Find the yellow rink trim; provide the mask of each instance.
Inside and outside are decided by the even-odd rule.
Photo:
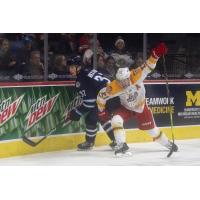
[[[49,137],[36,147],[32,147],[26,144],[22,141],[21,140],[17,140],[5,142],[1,142],[0,145],[0,158],[21,155],[37,153],[52,151],[64,150],[68,149],[72,149],[76,148],[77,144],[78,144],[84,141],[84,134],[79,133],[81,134],[76,134],[52,136]],[[174,130],[175,135],[175,139],[187,139],[200,138],[200,126],[188,126],[184,127],[175,127]],[[143,131],[137,130],[128,130],[126,131],[127,135],[127,143],[142,142],[147,142],[152,141],[152,139],[148,134]],[[99,146],[109,144],[109,140],[105,133],[102,132],[97,134],[96,142],[96,146]],[[171,129],[169,128],[162,128],[160,129],[164,132],[171,138]]]

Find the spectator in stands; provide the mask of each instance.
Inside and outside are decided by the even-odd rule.
[[[92,35],[94,35],[90,33],[86,33],[82,35],[79,40],[79,53],[84,54],[84,52],[92,46]]]
[[[33,41],[32,37],[25,36],[24,35],[22,40],[23,42],[23,48],[20,50],[19,51],[17,56],[19,60],[22,65],[25,65],[29,63],[29,60],[31,52],[35,50],[36,48],[33,42]]]
[[[113,57],[111,56],[109,56],[105,61],[104,58],[102,55],[98,55],[97,58],[97,70],[105,76],[111,80],[113,80],[115,76],[116,70],[117,69],[115,65],[115,61]]]
[[[65,35],[65,39],[66,43],[65,44],[67,48],[66,53],[70,55],[74,55],[73,56],[78,53],[77,50],[77,45],[78,47],[77,41],[77,37],[75,33],[70,33]]]
[[[109,73],[111,78],[113,79],[115,76],[117,69],[115,61],[113,57],[112,56],[108,56],[105,62],[105,65],[106,69]]]
[[[132,68],[136,68],[141,66],[144,62],[143,58],[141,57],[143,56],[138,55],[135,59],[134,67]]]
[[[55,57],[54,72],[55,74],[60,75],[66,75],[67,73],[67,60],[65,56],[63,55],[58,55]]]
[[[75,56],[78,52],[77,47],[78,49],[78,44],[77,35],[74,33],[67,33],[69,34],[64,33],[62,34],[50,34],[49,43],[50,48],[49,49],[52,53],[59,54],[65,54],[71,56]]]
[[[1,75],[13,75],[17,69],[16,70],[17,62],[16,57],[13,55],[10,49],[10,44],[9,40],[4,38],[0,42],[0,65]]]
[[[41,61],[40,51],[33,51],[30,53],[30,57],[29,62],[26,66],[25,64],[24,71],[24,75],[26,75],[31,76],[30,80],[35,80],[35,81],[43,79],[44,71],[44,66],[42,62]]]
[[[108,56],[108,54],[103,50],[102,46],[99,45],[97,48],[97,54],[103,56],[105,60]]]
[[[99,54],[97,56],[97,70],[102,73],[104,74],[105,70],[106,72],[105,65],[105,61],[103,56]]]
[[[129,52],[125,50],[125,42],[122,37],[118,37],[116,41],[115,42],[115,49],[116,47],[115,51],[110,55],[116,60],[114,61],[118,62],[118,60],[123,59],[125,60],[129,68],[132,64],[133,65],[134,62]]]

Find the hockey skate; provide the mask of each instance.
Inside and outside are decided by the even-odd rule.
[[[94,142],[90,142],[86,141],[85,142],[78,144],[77,149],[79,151],[85,151],[92,150],[93,146],[94,146]]]
[[[117,144],[115,140],[113,140],[109,145],[113,151],[117,150]]]
[[[173,152],[177,152],[178,151],[178,147],[175,143],[171,142],[170,143],[170,144],[168,148],[170,150],[167,156],[168,157],[170,157],[171,156]]]
[[[127,156],[131,156],[132,154],[129,150],[128,152],[129,148],[128,145],[125,143],[123,143],[117,146],[117,150],[115,152],[115,156],[120,157],[127,155]]]
[[[177,152],[178,151],[178,147],[175,143],[171,142],[170,143],[170,148],[169,146],[170,151],[172,148],[174,152]]]

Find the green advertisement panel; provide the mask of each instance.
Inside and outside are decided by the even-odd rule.
[[[64,115],[66,108],[72,101],[77,95],[75,91],[73,86],[56,85],[40,86],[8,87],[0,88],[0,140],[7,140],[16,139],[20,138],[25,135],[28,137],[43,136],[49,133],[51,130],[56,128],[55,134],[62,134],[80,132],[84,131],[85,127],[82,119],[78,122],[72,122],[67,125],[64,120]]]

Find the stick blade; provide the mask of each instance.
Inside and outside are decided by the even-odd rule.
[[[173,155],[174,150],[172,148],[167,155],[167,158],[171,157],[172,153]]]
[[[22,139],[25,143],[33,147],[34,147],[38,144],[28,139],[27,137],[23,136]]]

